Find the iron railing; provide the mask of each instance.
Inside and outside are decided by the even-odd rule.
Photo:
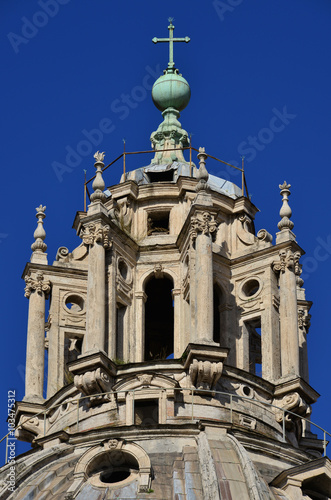
[[[213,390],[189,388],[171,388],[171,391],[178,391],[183,392],[188,391],[191,396],[191,415],[190,420],[194,422],[194,406],[201,406],[201,403],[198,404],[194,402],[194,395],[199,395],[202,393],[224,396],[229,399],[229,414],[229,420],[225,421],[220,419],[220,422],[233,424],[233,414],[236,409],[233,403],[234,399],[244,400],[259,406],[264,406],[282,411],[282,423],[281,427],[282,437],[282,441],[286,443],[286,414],[291,415],[322,431],[323,435],[323,456],[326,456],[326,448],[329,442],[326,438],[326,436],[331,438],[331,434],[321,427],[308,419],[291,411],[272,404],[254,399],[250,397]],[[9,437],[15,431],[19,429],[25,424],[37,417],[43,414],[44,428],[44,437],[46,434],[46,428],[47,414],[57,408],[65,404],[72,403],[76,403],[76,410],[71,410],[77,412],[76,422],[78,431],[80,420],[79,414],[80,404],[83,400],[93,398],[97,396],[114,396],[121,393],[128,394],[132,394],[132,405],[134,405],[136,391],[141,393],[141,388],[134,389],[100,393],[87,396],[83,396],[78,398],[73,398],[54,405],[37,413],[30,417],[28,417],[16,427],[11,429],[0,441],[0,443],[6,440],[6,454],[5,463],[8,463],[8,443]],[[167,392],[167,388],[147,387],[143,387],[144,391],[163,392]]]

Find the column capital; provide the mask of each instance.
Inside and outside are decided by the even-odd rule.
[[[25,297],[29,298],[32,292],[35,291],[40,295],[45,294],[45,298],[47,298],[51,288],[51,282],[48,280],[44,280],[44,276],[41,272],[37,272],[34,278],[31,277],[31,275],[26,276],[25,279],[26,286],[24,290],[25,292]]]
[[[214,239],[218,230],[218,225],[215,219],[215,215],[206,210],[197,210],[192,216],[190,222],[190,235],[193,242],[197,238],[198,234],[211,235]]]
[[[287,269],[294,271],[296,275],[300,276],[301,272],[301,267],[299,261],[301,257],[301,253],[298,251],[294,251],[291,249],[284,249],[279,251],[279,260],[274,262],[273,263],[273,271],[280,272],[284,273]]]
[[[82,239],[84,244],[89,245],[94,245],[95,242],[101,243],[105,248],[111,248],[112,244],[109,238],[110,238],[109,232],[110,226],[100,221],[92,222],[88,223],[83,227],[80,235]]]

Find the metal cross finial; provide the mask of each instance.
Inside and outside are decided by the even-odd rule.
[[[173,18],[169,18],[168,20],[170,24],[169,25],[168,27],[169,31],[169,37],[167,38],[159,38],[155,37],[152,39],[153,43],[164,42],[169,42],[169,56],[168,69],[173,71],[174,67],[173,54],[173,42],[183,42],[187,43],[191,40],[190,39],[189,37],[181,38],[175,38],[173,37],[174,25],[172,24]]]

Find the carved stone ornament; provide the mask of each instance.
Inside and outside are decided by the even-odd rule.
[[[301,265],[299,264],[299,260],[301,256],[301,252],[294,252],[290,249],[285,250],[280,250],[279,255],[280,260],[273,263],[273,267],[274,271],[278,271],[283,272],[287,269],[294,271],[296,275],[300,275],[302,271],[301,270]]]
[[[215,220],[214,215],[212,215],[206,211],[204,212],[197,212],[197,214],[191,218],[191,222],[190,233],[192,240],[196,239],[199,233],[207,235],[211,235],[213,238],[216,236],[217,228],[217,223]]]
[[[310,409],[309,405],[305,402],[297,392],[293,392],[286,395],[281,399],[276,399],[273,401],[273,405],[292,412],[299,416],[294,415],[291,413],[285,413],[285,425],[288,430],[293,430],[293,424],[299,420],[301,415],[301,417],[306,417],[309,415]],[[280,409],[274,408],[275,413],[276,421],[280,423],[283,421],[283,416],[284,412]]]
[[[40,295],[44,292],[46,299],[50,291],[51,286],[51,282],[48,280],[44,281],[44,277],[42,273],[38,272],[35,277],[36,278],[32,278],[29,274],[29,276],[25,277],[25,280],[26,286],[24,290],[25,292],[25,297],[29,298],[32,292],[35,291]]]
[[[265,229],[262,229],[258,231],[257,236],[258,240],[266,242],[271,243],[273,239],[272,235]]]
[[[298,324],[299,328],[303,329],[308,333],[310,326],[311,315],[309,314],[307,310],[301,309],[299,309],[298,312]]]
[[[198,361],[197,359],[193,359],[193,361],[190,365],[189,369],[189,373],[191,380],[192,384],[198,389],[212,390],[221,376],[223,367],[223,363],[219,362],[212,362],[207,360],[203,361]]]
[[[113,385],[113,381],[111,376],[101,366],[92,371],[88,371],[83,374],[77,375],[74,376],[74,384],[76,388],[86,396],[92,396],[101,393],[110,393]],[[95,398],[91,398],[91,404],[96,404],[107,401],[114,399],[112,394],[105,394]]]
[[[105,248],[111,248],[111,243],[109,239],[109,229],[110,229],[108,225],[103,225],[99,223],[93,224],[95,223],[91,223],[86,225],[83,230],[81,234],[82,239],[85,245],[92,245],[96,242],[102,243]]]
[[[163,268],[162,264],[158,263],[159,264],[155,264],[154,269],[154,275],[156,279],[162,279],[164,276]]]
[[[105,450],[108,450],[121,449],[124,443],[123,444],[123,440],[119,440],[114,438],[113,439],[109,439],[109,440],[104,442],[103,445]]]
[[[137,378],[140,382],[142,386],[148,386],[150,385],[152,380],[154,376],[153,374],[140,374],[142,375],[137,375]]]
[[[102,152],[97,151],[94,155],[93,157],[95,158],[96,162],[103,162],[105,156],[105,152],[100,153]]]

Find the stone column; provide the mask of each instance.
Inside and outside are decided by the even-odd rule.
[[[206,210],[203,211],[197,211],[191,220],[191,236],[195,244],[195,252],[196,256],[195,263],[195,288],[196,292],[195,301],[196,328],[195,337],[195,341],[213,343],[213,272],[212,249],[212,235],[216,233],[217,225],[213,215]]]
[[[44,401],[43,395],[44,373],[45,337],[45,299],[50,290],[50,281],[45,281],[42,273],[38,272],[34,277],[29,276],[25,278],[26,284],[25,291],[25,295],[29,300],[29,309],[27,339],[26,366],[25,383],[25,394],[24,401],[40,403]]]
[[[181,289],[172,289],[172,298],[174,302],[174,358],[177,358],[181,356],[186,346],[183,346],[181,340],[180,336],[181,316]]]
[[[86,327],[86,332],[84,340],[84,354],[94,350],[105,350],[105,311],[106,281],[105,254],[105,247],[109,247],[109,226],[103,224],[100,222],[90,224],[84,229],[83,238],[84,243],[89,244],[88,271],[87,296]]]
[[[92,186],[94,191],[91,196],[91,203],[88,208],[87,219],[90,217],[90,221],[85,224],[83,228],[82,235],[83,242],[89,246],[88,269],[87,298],[86,323],[86,332],[83,347],[83,352],[87,353],[91,351],[105,351],[105,335],[106,337],[105,323],[106,309],[105,311],[106,284],[105,249],[111,246],[109,242],[109,226],[103,222],[105,217],[107,217],[107,211],[104,206],[106,196],[104,192],[105,184],[102,176],[103,162],[105,154],[98,151],[94,154],[96,173]]]
[[[279,254],[280,258],[280,262],[273,268],[280,271],[279,284],[280,303],[279,307],[280,323],[281,362],[281,371],[282,377],[300,377],[299,343],[298,326],[297,299],[296,286],[296,279],[295,268],[298,264],[300,253],[289,250],[281,250]]]
[[[145,341],[145,305],[147,298],[146,293],[142,291],[140,292],[136,292],[135,296],[136,302],[136,322],[135,324],[136,328],[135,345],[135,362],[140,362],[144,361]]]

